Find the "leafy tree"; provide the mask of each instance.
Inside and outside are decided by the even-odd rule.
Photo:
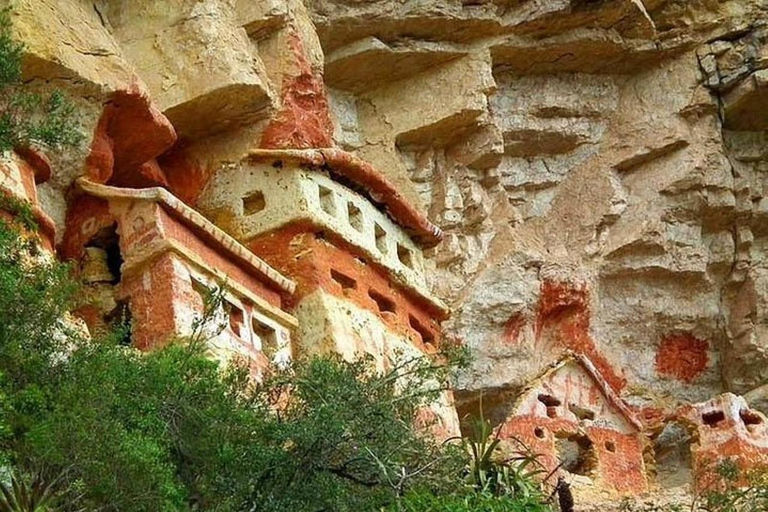
[[[274,415],[273,432],[274,442],[286,448],[276,453],[277,458],[258,472],[253,501],[264,505],[258,510],[318,510],[351,511],[377,510],[390,503],[409,489],[417,485],[440,489],[455,488],[460,470],[465,464],[465,453],[453,445],[440,445],[414,426],[417,411],[433,400],[441,388],[430,384],[441,380],[433,378],[448,367],[425,359],[409,359],[385,374],[377,373],[369,360],[348,362],[332,355],[298,363],[292,371],[279,372],[256,389],[255,396],[261,407],[280,411]],[[409,392],[397,392],[403,379],[410,379]]]
[[[43,406],[49,399],[47,381],[52,377],[51,372],[56,365],[55,360],[62,351],[63,344],[74,341],[78,334],[70,331],[62,321],[71,303],[76,287],[71,280],[67,266],[35,256],[39,253],[34,237],[21,235],[7,223],[0,221],[0,462],[7,460],[20,436],[39,420]]]
[[[417,411],[437,395],[451,361],[408,360],[384,375],[374,371],[370,361],[347,362],[335,356],[298,361],[293,367],[278,371],[257,387],[251,384],[244,368],[221,369],[206,356],[204,339],[198,336],[146,354],[108,339],[88,341],[77,336],[62,320],[77,287],[68,279],[68,266],[33,257],[34,243],[5,224],[0,224],[0,363],[3,424],[9,425],[0,445],[20,474],[39,474],[46,482],[57,481],[58,510],[168,511],[205,510],[313,511],[380,510],[415,486],[450,492],[465,462],[464,451],[438,444],[414,426]],[[409,383],[407,391],[400,392],[404,378]]]
[[[22,82],[22,59],[24,46],[13,38],[11,22],[11,8],[0,9],[0,154],[13,149],[33,145],[66,146],[78,143],[83,138],[73,125],[74,107],[59,90],[45,96],[27,91]]]

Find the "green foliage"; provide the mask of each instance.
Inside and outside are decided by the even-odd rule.
[[[64,343],[74,341],[78,335],[68,329],[61,321],[72,302],[76,287],[70,279],[68,267],[54,262],[42,260],[35,256],[39,251],[36,241],[32,238],[21,236],[9,225],[0,220],[0,461],[8,456],[18,438],[39,420],[42,407],[49,400],[47,382],[51,377]]]
[[[0,191],[0,210],[8,213],[13,216],[13,222],[19,225],[23,228],[31,232],[35,232],[39,229],[33,212],[31,203],[25,201],[7,193]]]
[[[463,504],[481,510],[521,510],[538,512],[539,493],[523,491],[521,476],[510,466],[498,472],[503,478],[479,492],[463,481],[469,467],[466,447],[460,443],[439,444],[415,426],[418,412],[443,392],[450,368],[467,354],[452,347],[439,358],[404,358],[388,372],[378,372],[370,359],[348,362],[335,355],[299,360],[292,367],[276,370],[261,384],[253,385],[244,367],[221,368],[206,356],[205,319],[195,322],[196,334],[147,354],[120,345],[116,339],[85,340],[61,321],[77,293],[66,266],[36,255],[35,241],[0,223],[0,451],[5,455],[0,465],[11,465],[26,474],[43,474],[58,511],[100,510],[111,511],[336,511],[375,512],[400,504],[409,511],[434,495],[433,510],[442,502],[450,511]],[[218,293],[207,298],[209,312],[216,309]]]
[[[522,442],[516,441],[520,448],[507,457],[500,458],[500,446],[499,429],[493,429],[491,423],[484,416],[481,403],[479,416],[470,420],[471,433],[465,440],[471,454],[470,469],[471,483],[478,492],[491,494],[495,496],[511,496],[526,501],[544,502],[542,483],[546,480],[544,466],[538,461],[538,455],[529,451]]]
[[[32,144],[41,144],[51,146],[65,146],[77,144],[82,140],[82,136],[73,125],[74,107],[60,92],[56,91],[46,97],[22,90],[22,58],[24,46],[13,39],[11,25],[11,10],[7,8],[0,11],[0,154],[18,147],[26,147]]]
[[[551,512],[549,501],[543,490],[543,468],[535,455],[526,451],[516,451],[507,458],[501,456],[499,433],[483,415],[481,406],[480,416],[470,420],[471,434],[461,442],[464,451],[470,454],[464,484],[452,487],[451,492],[446,493],[447,486],[428,489],[416,486],[387,509],[394,512]]]
[[[283,404],[272,425],[274,441],[285,448],[273,454],[277,458],[259,472],[254,501],[264,504],[262,510],[323,510],[346,511],[378,510],[415,485],[443,488],[454,485],[465,460],[464,453],[455,446],[440,446],[413,427],[418,408],[433,400],[440,387],[427,386],[424,379],[446,368],[432,365],[424,359],[407,361],[385,374],[375,372],[370,360],[347,362],[335,355],[298,362],[293,369],[279,372],[256,389],[255,397],[262,408],[273,409],[279,403]],[[398,385],[407,377],[411,384],[407,390],[398,393]]]
[[[110,340],[81,340],[60,321],[76,291],[63,264],[30,260],[31,242],[5,225],[0,233],[0,397],[4,398],[0,424],[7,425],[0,443],[7,460],[22,471],[57,478],[58,510],[171,511],[204,510],[317,511],[373,511],[389,505],[414,486],[439,490],[453,488],[466,462],[466,453],[456,446],[441,446],[414,427],[416,413],[442,391],[452,360],[407,359],[385,374],[375,371],[370,360],[347,362],[335,356],[309,359],[277,372],[257,387],[251,384],[244,369],[236,367],[223,371],[205,355],[203,335],[145,354]],[[208,302],[215,309],[215,294]]]
[[[532,497],[527,498],[515,497],[500,497],[487,493],[470,492],[466,494],[437,496],[431,492],[411,492],[396,506],[392,506],[389,510],[393,512],[550,512],[551,508],[540,500]]]
[[[743,472],[732,459],[726,459],[715,466],[715,471],[719,479],[719,485],[704,491],[697,501],[699,509],[706,512],[759,512],[768,511],[768,469],[761,469]]]

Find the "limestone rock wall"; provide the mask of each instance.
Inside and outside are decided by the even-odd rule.
[[[449,304],[453,317],[444,324],[445,335],[466,342],[476,356],[473,366],[456,383],[460,410],[470,410],[480,393],[499,400],[517,390],[567,349],[588,356],[609,384],[649,424],[681,404],[706,400],[726,390],[744,395],[761,410],[768,411],[768,7],[763,0],[185,0],[12,0],[15,31],[27,45],[25,71],[33,86],[65,88],[80,108],[82,130],[93,143],[53,161],[54,178],[40,189],[41,207],[63,228],[67,192],[74,178],[92,171],[98,141],[107,144],[115,170],[165,186],[193,207],[213,172],[255,148],[340,146],[373,164],[446,233],[441,244],[427,253],[428,279],[433,292]],[[132,122],[116,93],[144,99],[133,103],[155,113]],[[110,107],[128,118],[102,138],[98,122]],[[162,134],[141,139],[120,157],[114,144],[139,132]]]
[[[337,124],[337,140],[392,174],[446,231],[445,241],[433,252],[432,286],[454,309],[446,330],[475,349],[476,365],[459,380],[460,397],[517,388],[567,348],[590,355],[621,395],[650,417],[681,402],[702,400],[725,389],[760,397],[766,363],[761,280],[761,227],[767,97],[764,83],[766,5],[761,2],[577,2],[349,3],[326,1],[313,3],[316,26],[326,53],[326,79]]]

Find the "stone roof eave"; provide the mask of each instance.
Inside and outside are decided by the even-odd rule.
[[[151,201],[157,203],[178,220],[197,231],[204,233],[206,238],[247,266],[251,272],[257,275],[283,292],[293,294],[296,288],[296,283],[281,274],[255,255],[245,247],[198,212],[191,208],[165,189],[158,187],[135,189],[116,187],[95,183],[82,176],[76,180],[76,186],[78,190],[93,196],[105,199],[121,199]]]

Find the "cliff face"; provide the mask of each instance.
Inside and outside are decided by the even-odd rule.
[[[426,208],[447,234],[433,255],[433,289],[454,306],[446,331],[468,343],[478,356],[473,370],[462,377],[458,387],[466,392],[519,387],[566,348],[589,355],[615,389],[632,404],[652,413],[681,401],[699,401],[724,390],[750,394],[753,401],[764,400],[765,350],[764,189],[762,173],[766,165],[766,5],[762,2],[529,2],[455,3],[315,2],[311,8],[326,57],[325,75],[337,124],[336,139],[385,169]]]
[[[456,383],[459,411],[470,410],[480,393],[501,404],[567,350],[587,356],[611,388],[649,424],[683,404],[703,401],[727,390],[744,395],[754,406],[768,413],[768,10],[765,0],[339,0],[167,0],[14,0],[14,28],[26,45],[25,72],[34,87],[62,87],[80,107],[82,127],[93,143],[53,161],[54,177],[39,189],[41,206],[64,233],[66,193],[79,174],[121,186],[163,185],[193,207],[213,172],[254,148],[340,147],[369,162],[446,233],[442,242],[426,253],[431,290],[451,307],[452,316],[443,326],[445,336],[464,341],[475,353],[475,363]]]

